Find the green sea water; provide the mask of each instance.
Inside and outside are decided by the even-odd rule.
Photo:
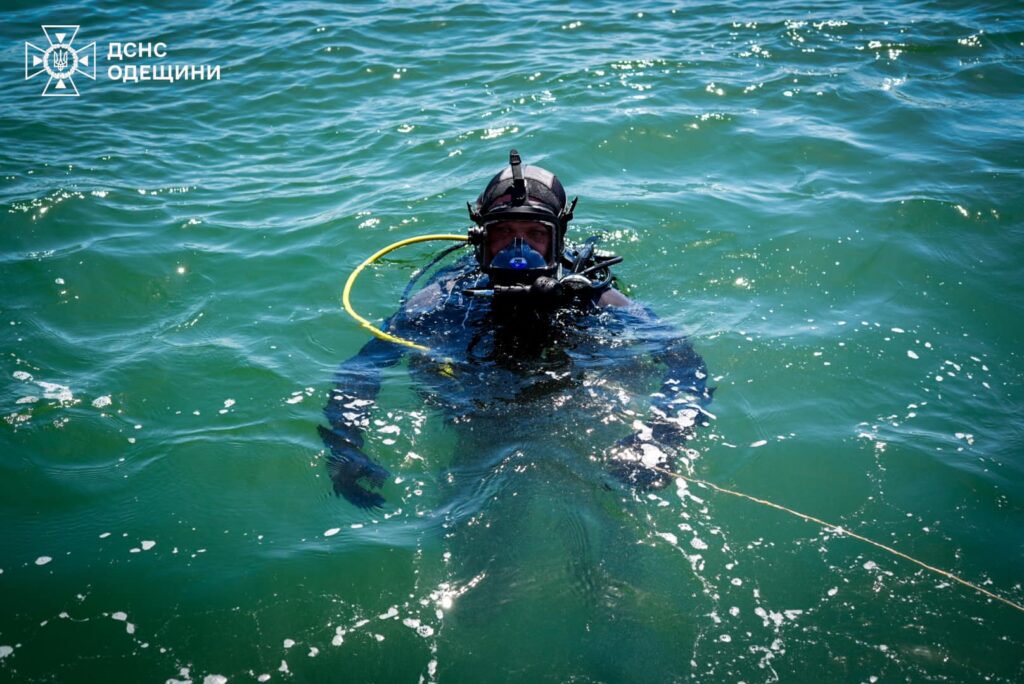
[[[782,504],[867,536],[1021,604],[1024,600],[1024,197],[1024,11],[1018,2],[792,3],[281,3],[220,1],[209,3],[6,3],[0,21],[0,416],[0,681],[603,682],[1015,682],[1024,680],[1024,613],[834,530],[691,484],[650,493],[606,488],[594,460],[611,445],[594,415],[552,414],[549,433],[491,424],[480,440],[424,404],[403,363],[385,372],[365,450],[391,472],[384,509],[363,512],[333,494],[317,429],[336,367],[369,339],[338,304],[346,275],[371,252],[406,236],[467,230],[466,208],[515,146],[527,161],[553,170],[579,202],[570,236],[603,235],[602,246],[626,258],[617,271],[623,289],[691,339],[716,385],[712,425],[689,444],[689,475]],[[25,79],[46,25],[79,25],[75,49],[96,41],[96,79],[73,76],[80,97],[41,97],[48,75]],[[421,244],[396,253],[362,275],[352,299],[376,323],[391,315],[410,276],[440,248]],[[127,65],[220,65],[219,80],[116,82],[107,69]],[[166,43],[166,57],[112,61],[106,46],[131,41]]]

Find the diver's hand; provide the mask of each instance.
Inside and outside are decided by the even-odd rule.
[[[609,450],[607,460],[611,472],[616,478],[630,486],[646,489],[662,489],[674,480],[671,474],[674,464],[674,456],[661,445],[656,442],[643,439],[640,433],[635,433],[620,440]]]
[[[360,479],[365,479],[372,488],[379,489],[391,475],[386,469],[372,461],[364,454],[350,443],[323,426],[318,426],[318,430],[325,444],[329,446],[331,453],[328,459],[328,470],[333,484],[334,492],[356,506],[365,509],[377,508],[384,505],[385,499],[379,494],[360,484]]]

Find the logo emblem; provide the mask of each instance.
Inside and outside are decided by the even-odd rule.
[[[74,75],[79,74],[92,80],[96,79],[96,46],[94,42],[78,50],[71,47],[79,29],[79,25],[42,25],[42,29],[48,41],[46,49],[25,41],[25,81],[44,73],[49,77],[42,93],[44,97],[76,97],[80,94],[73,80]]]

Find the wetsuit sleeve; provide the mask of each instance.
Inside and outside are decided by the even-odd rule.
[[[336,493],[360,508],[378,507],[384,503],[384,497],[366,487],[380,488],[389,476],[388,471],[368,458],[362,451],[364,443],[364,430],[370,426],[370,413],[380,389],[382,371],[397,364],[403,355],[403,347],[374,337],[359,353],[341,364],[334,375],[335,385],[324,408],[324,414],[330,427],[317,426],[319,433],[329,451],[328,468]]]
[[[705,362],[685,337],[672,336],[665,340],[662,351],[654,356],[667,367],[659,391],[652,395],[650,419],[654,438],[665,443],[693,438],[696,426],[706,426],[712,416],[706,409],[712,398],[713,388],[707,386],[707,370]]]
[[[650,356],[665,365],[666,369],[659,391],[652,395],[650,423],[653,423],[654,437],[660,439],[687,439],[693,436],[695,426],[706,425],[711,415],[705,408],[710,402],[714,388],[708,388],[706,364],[687,339],[662,321],[648,308],[639,306],[617,291],[610,289],[603,294],[599,303],[603,306],[622,307],[627,323],[635,327]]]
[[[653,395],[647,420],[635,422],[636,432],[619,441],[611,450],[611,471],[620,479],[632,485],[648,488],[664,488],[671,480],[670,474],[674,467],[676,449],[694,436],[697,426],[707,425],[711,415],[706,409],[714,389],[707,386],[707,370],[704,361],[685,337],[660,320],[649,310],[631,306],[624,314],[627,323],[636,331],[645,353],[665,367],[660,387]]]

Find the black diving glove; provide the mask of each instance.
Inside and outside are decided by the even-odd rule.
[[[386,469],[372,461],[356,447],[329,429],[319,425],[318,430],[325,444],[329,446],[331,453],[328,459],[328,471],[332,481],[335,494],[341,496],[354,505],[363,509],[381,508],[385,503],[385,499],[379,494],[360,484],[359,480],[365,479],[371,488],[380,489],[391,475]]]
[[[643,438],[641,433],[634,433],[620,440],[609,450],[606,460],[612,475],[629,486],[644,489],[662,489],[673,481],[671,474],[675,462],[674,449],[652,440]]]

